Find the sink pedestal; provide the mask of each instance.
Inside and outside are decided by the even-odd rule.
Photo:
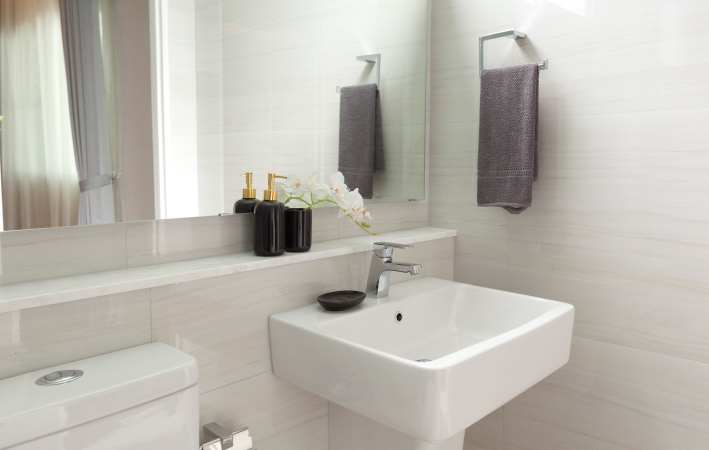
[[[462,450],[464,441],[464,431],[444,441],[434,444],[418,440],[333,403],[329,401],[329,431],[330,445],[329,450],[368,450],[375,449],[398,450]]]

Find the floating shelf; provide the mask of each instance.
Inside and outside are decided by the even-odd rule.
[[[314,243],[311,250],[305,253],[288,253],[278,257],[260,257],[248,252],[139,267],[12,284],[0,286],[0,313],[87,299],[100,296],[115,294],[257,270],[317,260],[356,253],[372,251],[373,242],[386,241],[409,244],[453,237],[458,233],[454,230],[427,227],[382,234],[378,236],[362,236]]]

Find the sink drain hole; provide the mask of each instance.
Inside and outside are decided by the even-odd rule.
[[[401,312],[397,312],[395,316],[395,320],[398,324],[399,323],[403,320],[403,314]]]

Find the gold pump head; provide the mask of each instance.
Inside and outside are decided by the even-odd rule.
[[[247,199],[255,199],[256,195],[256,190],[252,188],[253,180],[253,173],[248,172],[240,176],[246,178],[246,188],[242,190],[242,198]]]
[[[268,189],[264,191],[264,201],[277,201],[277,192],[275,189],[275,183],[277,178],[286,179],[288,178],[285,176],[276,175],[275,173],[268,173]]]

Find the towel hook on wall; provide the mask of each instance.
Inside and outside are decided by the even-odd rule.
[[[483,45],[486,40],[490,40],[499,38],[504,37],[508,37],[515,40],[520,39],[526,39],[526,34],[522,32],[515,30],[507,30],[499,32],[480,36],[479,41],[479,72],[481,77],[484,68]],[[544,70],[548,69],[548,60],[544,59],[542,63],[538,64],[540,70]]]
[[[356,57],[356,60],[375,64],[376,74],[376,84],[378,88],[380,87],[381,77],[381,54],[370,54],[368,55],[361,55]],[[338,85],[336,88],[336,92],[339,93],[341,88]]]

